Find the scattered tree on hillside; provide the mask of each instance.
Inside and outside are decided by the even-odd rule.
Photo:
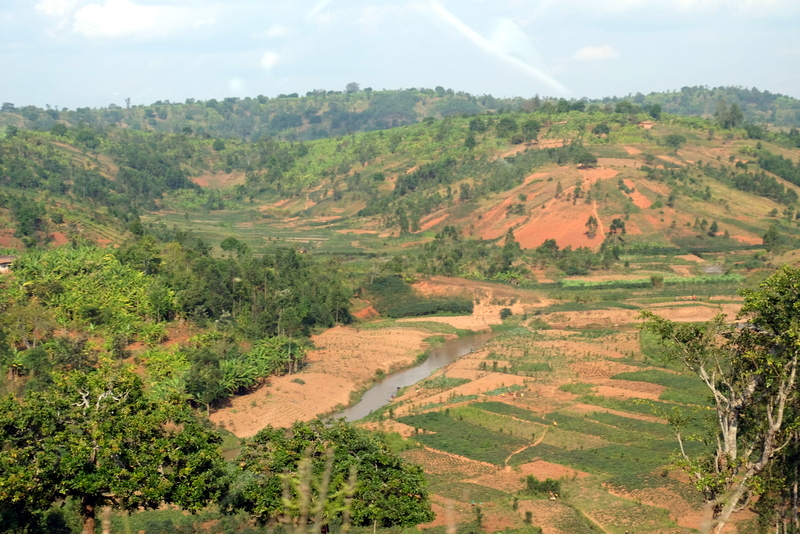
[[[767,251],[770,252],[777,247],[781,245],[785,242],[785,238],[779,232],[777,224],[773,223],[763,237],[763,243]]]
[[[676,151],[684,144],[686,143],[686,137],[678,134],[668,134],[664,139],[664,144],[668,147]]]
[[[598,229],[599,223],[598,219],[592,215],[591,215],[585,224],[587,228],[587,235],[591,240],[595,237]]]
[[[713,430],[715,447],[710,453],[692,458],[686,451],[681,427],[675,426],[684,466],[703,495],[712,533],[720,533],[733,513],[745,507],[759,494],[768,491],[772,506],[782,496],[797,504],[798,484],[796,468],[784,482],[792,484],[779,491],[783,465],[788,467],[797,443],[800,402],[797,379],[800,342],[800,270],[784,266],[754,290],[743,290],[745,302],[735,323],[725,324],[723,315],[705,324],[675,323],[644,311],[644,329],[657,335],[671,357],[682,363],[700,377],[709,390],[716,412],[716,425]],[[788,521],[794,525],[792,531],[798,527],[797,515],[789,513]],[[765,481],[771,478],[774,484],[771,491]]]
[[[621,236],[626,235],[626,229],[624,220],[615,217],[612,221],[609,227],[608,232],[609,238],[613,241],[622,240]]]
[[[608,124],[604,123],[599,123],[591,130],[592,134],[599,136],[607,135],[611,132]]]
[[[714,115],[718,125],[724,129],[729,129],[741,126],[744,121],[744,117],[741,108],[737,103],[729,104],[723,99],[718,102]]]

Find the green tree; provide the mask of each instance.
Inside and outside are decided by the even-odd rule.
[[[686,143],[686,139],[684,136],[677,134],[668,134],[664,139],[664,144],[675,151],[676,151],[684,144]]]
[[[475,136],[473,132],[469,131],[466,136],[464,144],[465,147],[469,149],[473,149],[477,146],[477,142]]]
[[[741,109],[738,104],[734,103],[729,105],[724,99],[720,100],[715,111],[714,116],[719,126],[725,129],[729,129],[737,127],[743,123],[744,117]]]
[[[223,251],[231,253],[235,252],[237,256],[241,257],[247,254],[249,248],[246,243],[243,242],[234,237],[228,237],[221,242],[220,247]]]
[[[98,508],[105,506],[131,511],[143,508],[155,508],[166,502],[193,512],[218,499],[226,488],[226,470],[218,448],[221,437],[203,428],[184,406],[152,402],[146,396],[139,378],[132,371],[116,369],[107,364],[92,373],[72,372],[56,378],[52,389],[27,395],[21,402],[9,397],[0,401],[0,507],[17,507],[28,510],[46,510],[54,501],[71,498],[78,502],[83,522],[83,534],[95,533],[95,518]]]
[[[68,131],[68,129],[66,125],[62,123],[55,123],[52,127],[50,131],[53,135],[62,136],[66,135]]]
[[[591,215],[588,219],[585,225],[587,229],[587,236],[591,239],[595,237],[599,226],[599,222],[597,218]]]
[[[783,236],[779,233],[778,226],[773,223],[763,237],[763,243],[767,251],[770,252],[777,247],[783,244],[785,240]]]
[[[661,105],[656,103],[651,106],[650,105],[649,113],[653,119],[658,120],[661,118],[662,111],[662,107]]]
[[[703,495],[712,533],[721,532],[733,513],[748,505],[752,498],[766,489],[763,482],[770,469],[792,459],[787,454],[796,443],[800,402],[797,380],[798,362],[800,355],[800,270],[785,265],[762,283],[757,290],[743,290],[744,304],[735,323],[726,324],[723,315],[705,324],[678,324],[645,311],[643,328],[659,338],[670,356],[698,375],[708,389],[716,411],[711,452],[693,457],[686,452],[681,425],[675,426],[684,466]],[[772,493],[773,500],[780,493]]]
[[[344,494],[340,491],[351,478],[351,469],[355,472],[356,488],[349,509],[349,517],[354,525],[387,527],[396,526],[413,526],[433,519],[424,476],[421,467],[406,462],[390,451],[385,444],[365,431],[354,427],[342,420],[327,424],[317,420],[309,422],[297,422],[289,429],[265,428],[245,444],[237,462],[243,471],[227,506],[232,509],[247,510],[263,523],[280,516],[298,517],[300,511],[292,504],[304,497],[297,487],[290,487],[290,499],[284,499],[283,472],[296,477],[303,457],[310,458],[312,473],[319,479],[325,471],[327,450],[334,449],[327,490],[333,502],[326,508],[326,522],[342,513]],[[315,497],[320,497],[320,487],[308,487]]]

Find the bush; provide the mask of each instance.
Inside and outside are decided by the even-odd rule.
[[[534,475],[528,475],[525,479],[526,487],[524,491],[529,494],[537,496],[547,496],[551,493],[557,496],[561,491],[561,485],[560,481],[555,480],[548,478],[543,481],[538,480]]]

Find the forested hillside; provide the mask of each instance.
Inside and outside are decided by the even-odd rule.
[[[659,104],[665,112],[676,114],[711,117],[726,113],[726,108],[735,105],[742,111],[741,116],[732,118],[760,125],[767,124],[778,127],[800,127],[800,101],[791,97],[759,90],[755,88],[729,87],[714,87],[697,86],[693,87],[683,87],[677,91],[651,93],[647,95],[639,94],[627,97],[637,103]]]
[[[427,118],[440,119],[447,116],[518,111],[551,113],[571,110],[614,111],[618,102],[632,102],[647,109],[653,105],[670,114],[715,117],[732,105],[741,110],[741,114],[732,113],[738,127],[745,122],[784,128],[800,127],[800,101],[790,97],[759,90],[734,87],[684,87],[679,91],[633,95],[592,100],[586,98],[569,100],[535,96],[531,98],[496,98],[490,95],[474,95],[441,87],[433,89],[375,90],[352,83],[343,91],[314,90],[302,96],[296,93],[270,98],[263,96],[201,101],[189,98],[184,102],[159,101],[149,104],[111,103],[107,108],[78,108],[74,110],[54,107],[18,106],[6,101],[0,108],[0,129],[9,125],[21,128],[62,133],[64,127],[75,128],[87,126],[100,130],[115,128],[193,135],[209,138],[256,140],[271,137],[292,141],[311,140],[376,130],[384,130],[417,123]]]

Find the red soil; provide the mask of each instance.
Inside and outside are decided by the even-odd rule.
[[[447,219],[450,216],[447,214],[433,218],[429,219],[420,225],[420,232],[426,231],[432,228]]]
[[[635,184],[630,180],[627,179],[623,181],[629,189],[636,189],[631,193],[629,195],[635,205],[640,208],[645,209],[650,208],[652,202],[637,189],[635,188]]]
[[[190,177],[191,181],[200,186],[205,188],[220,189],[224,189],[244,182],[245,173],[241,171],[235,171],[237,172],[225,173],[208,173],[194,177]]]
[[[57,246],[61,246],[70,242],[66,235],[60,232],[55,232],[49,236],[53,239],[53,243]]]
[[[596,167],[594,168],[579,169],[579,171],[588,185],[592,185],[600,180],[611,179],[615,177],[620,173],[617,170],[605,167]]]
[[[590,216],[598,217],[594,205],[587,205],[580,199],[575,205],[562,199],[555,199],[543,210],[536,210],[531,220],[516,230],[514,234],[521,247],[525,249],[539,247],[546,239],[555,239],[560,249],[570,245],[574,248],[583,246],[593,248],[599,245],[602,240],[601,231],[591,240],[586,234],[586,222]]]
[[[379,314],[373,306],[368,307],[363,309],[352,313],[353,316],[357,318],[362,320],[372,318],[378,316]]]

